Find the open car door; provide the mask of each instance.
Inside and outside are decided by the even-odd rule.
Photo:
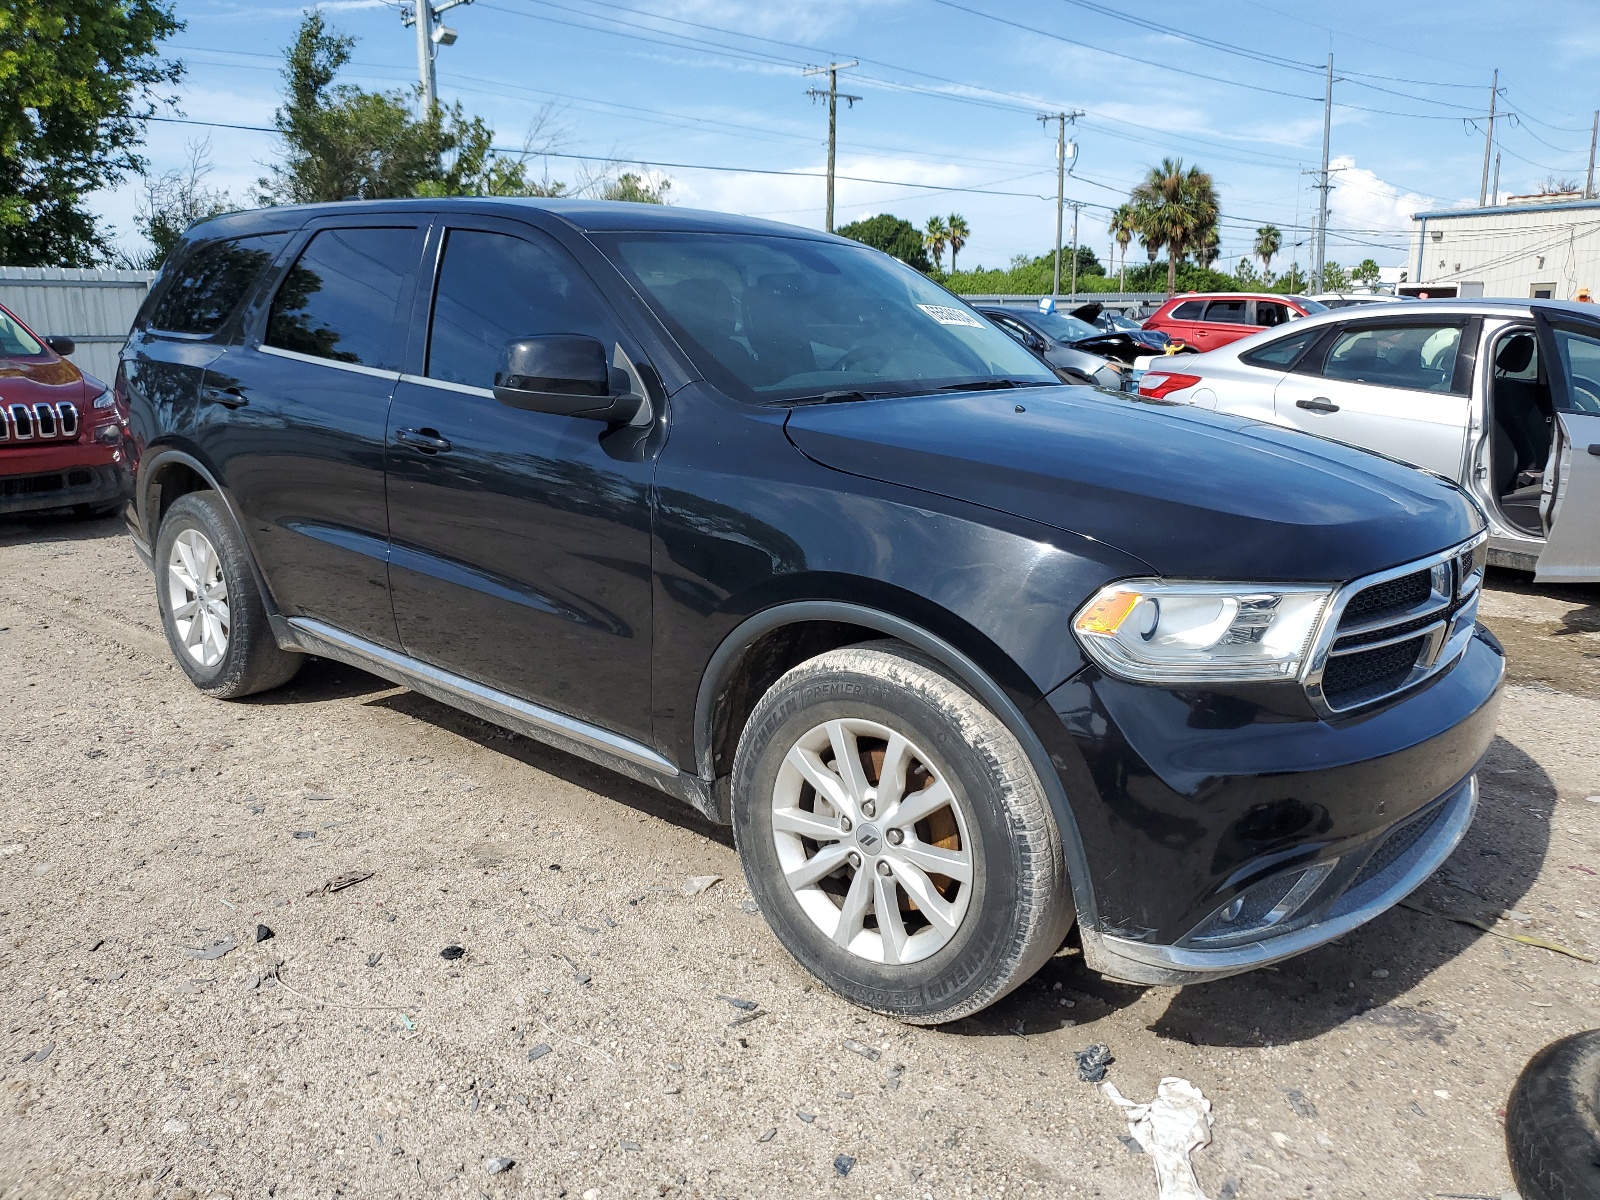
[[[1600,323],[1543,309],[1536,311],[1541,353],[1548,365],[1555,413],[1553,448],[1545,470],[1541,509],[1547,539],[1537,561],[1535,582],[1600,582]]]

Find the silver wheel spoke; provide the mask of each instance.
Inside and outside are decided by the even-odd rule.
[[[801,809],[776,809],[773,814],[773,827],[775,831],[796,834],[821,842],[836,841],[845,836],[838,823]]]
[[[941,874],[964,884],[971,882],[971,866],[968,856],[961,852],[930,846],[922,842],[909,840],[894,849],[892,857],[902,859],[931,874]]]
[[[798,867],[786,872],[785,878],[792,890],[798,890],[812,885],[845,863],[848,851],[844,846],[836,844],[823,847]]]
[[[896,877],[922,913],[943,938],[947,938],[955,932],[958,923],[954,907],[939,894],[926,874],[919,868],[907,862],[890,859],[891,865]]]
[[[887,742],[877,787],[879,813],[887,819],[893,805],[901,799],[913,755],[910,743],[899,734],[891,734]]]
[[[872,899],[873,890],[871,881],[874,876],[869,870],[857,869],[839,912],[839,920],[832,940],[839,946],[847,948],[864,927],[864,920]]]
[[[199,609],[199,600],[191,600],[173,610],[172,615],[175,621],[186,621],[192,619]]]
[[[928,786],[905,797],[893,813],[885,819],[885,823],[905,827],[913,825],[953,802],[953,795],[949,787],[941,780],[936,780]]]
[[[859,748],[855,735],[842,720],[828,722],[827,731],[835,756],[834,769],[843,781],[851,799],[859,806],[869,787],[861,761]]]
[[[848,795],[845,784],[823,764],[817,754],[800,746],[795,746],[786,758],[815,789],[823,799],[841,814],[855,817],[857,808]]]
[[[226,655],[232,618],[227,603],[227,587],[220,556],[212,542],[198,529],[186,529],[175,538],[168,559],[168,596],[173,632],[193,660],[206,668],[214,666]]]
[[[874,874],[874,910],[882,940],[884,961],[888,964],[897,964],[901,962],[908,937],[898,905],[898,890],[894,878]]]

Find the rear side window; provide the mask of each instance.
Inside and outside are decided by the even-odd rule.
[[[1276,340],[1252,350],[1240,356],[1241,361],[1254,366],[1289,368],[1323,330],[1312,328]]]
[[[1168,319],[1177,320],[1189,320],[1196,321],[1200,320],[1204,309],[1204,302],[1195,300],[1182,302],[1168,314]]]
[[[556,333],[579,333],[611,341],[612,325],[605,306],[585,277],[553,252],[524,239],[494,232],[454,229],[448,233],[434,301],[426,374],[431,378],[490,389],[504,345],[514,339]]]
[[[1327,378],[1414,390],[1445,393],[1450,391],[1463,330],[1460,326],[1429,323],[1416,325],[1354,326],[1343,331],[1330,347],[1322,373]]]
[[[287,241],[287,232],[217,241],[200,247],[180,264],[176,276],[155,305],[148,322],[153,329],[167,332],[203,335],[215,333],[242,302],[253,283]]]
[[[362,227],[322,230],[314,236],[284,278],[272,305],[265,341],[268,346],[335,361],[388,370],[399,370],[394,336],[397,306],[402,284],[412,264],[416,233],[412,228]]]
[[[1249,300],[1218,300],[1208,303],[1204,318],[1207,323],[1248,324],[1247,316]]]
[[[1256,301],[1256,324],[1267,327],[1271,327],[1283,324],[1301,315],[1284,304],[1270,301]]]

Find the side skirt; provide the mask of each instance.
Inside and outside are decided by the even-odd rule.
[[[521,699],[366,640],[309,617],[275,618],[273,630],[284,648],[344,662],[492,723],[569,753],[653,787],[686,802],[709,821],[723,823],[709,783],[679,770],[673,763],[648,746],[567,715]]]

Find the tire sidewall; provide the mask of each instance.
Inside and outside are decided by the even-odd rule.
[[[1015,943],[1020,880],[1024,865],[1009,827],[1002,772],[984,741],[968,742],[956,720],[924,690],[858,670],[827,669],[780,682],[758,706],[740,742],[733,797],[734,834],[749,885],[779,940],[802,965],[855,1003],[911,1020],[963,1008],[1007,966],[1009,948]],[[971,897],[961,927],[949,943],[927,958],[913,964],[890,966],[870,962],[832,943],[807,915],[783,879],[772,828],[772,796],[785,755],[801,736],[825,721],[843,718],[865,718],[902,734],[927,753],[950,786],[965,815],[974,868]]]

